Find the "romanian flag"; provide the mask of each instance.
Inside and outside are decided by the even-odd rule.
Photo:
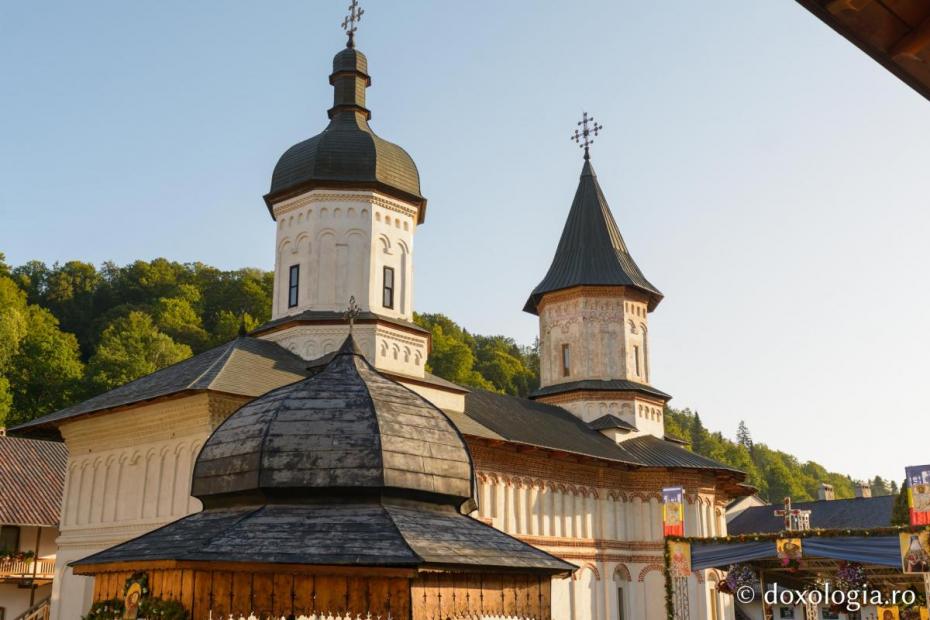
[[[916,466],[906,467],[906,474],[908,486],[907,492],[910,518],[910,525],[930,525],[930,465]]]
[[[665,536],[684,536],[684,490],[681,486],[662,489],[663,503],[663,531]]]

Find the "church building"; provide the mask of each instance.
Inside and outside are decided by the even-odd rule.
[[[351,329],[345,312],[352,298],[358,306],[352,331],[358,350],[381,375],[414,391],[443,412],[463,437],[474,465],[477,506],[471,515],[578,568],[552,582],[551,613],[556,620],[657,620],[666,618],[661,489],[684,486],[686,536],[726,535],[725,507],[732,499],[750,494],[744,473],[690,452],[680,439],[664,435],[663,409],[670,396],[652,385],[648,318],[664,298],[635,263],[600,186],[586,143],[577,188],[551,265],[538,285],[527,281],[528,299],[523,310],[539,317],[540,387],[528,399],[462,387],[427,372],[431,334],[413,322],[414,238],[428,213],[415,160],[401,147],[375,134],[365,94],[372,81],[366,56],[355,47],[351,30],[348,45],[334,56],[329,81],[335,95],[323,131],[288,148],[275,165],[265,203],[274,224],[274,296],[271,320],[251,333],[81,403],[12,429],[13,433],[63,440],[69,451],[52,604],[52,620],[78,620],[94,600],[93,578],[75,574],[69,565],[203,509],[191,487],[196,459],[216,428],[239,409],[271,391],[320,373],[333,359]],[[716,591],[717,570],[697,571],[688,579],[689,614],[696,620],[733,619],[733,599]],[[586,116],[582,137],[593,131]]]

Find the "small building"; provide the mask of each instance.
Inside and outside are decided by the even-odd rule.
[[[475,509],[476,474],[464,438],[444,413],[419,395],[379,373],[361,354],[351,335],[319,374],[273,391],[240,408],[216,429],[199,453],[194,468],[192,492],[203,504],[204,510],[72,564],[76,574],[94,575],[94,604],[131,607],[131,582],[147,584],[141,595],[180,602],[194,619],[244,617],[274,618],[319,615],[341,618],[374,617],[408,619],[499,617],[547,620],[551,617],[551,577],[571,574],[576,567],[467,515]]]
[[[4,436],[0,434],[0,620],[11,620],[34,608],[40,613],[47,613],[55,570],[59,515],[68,454],[63,443]]]

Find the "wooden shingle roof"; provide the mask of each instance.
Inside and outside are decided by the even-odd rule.
[[[66,447],[62,443],[5,436],[0,436],[0,524],[26,526],[58,526],[68,454]]]

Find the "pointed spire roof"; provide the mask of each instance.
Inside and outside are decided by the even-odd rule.
[[[647,280],[630,254],[598,182],[592,165],[586,153],[584,164],[576,193],[552,263],[544,279],[532,292],[524,308],[526,312],[536,315],[539,302],[546,293],[578,286],[625,286],[639,290],[649,296],[649,310],[653,310],[663,297],[662,293]]]

